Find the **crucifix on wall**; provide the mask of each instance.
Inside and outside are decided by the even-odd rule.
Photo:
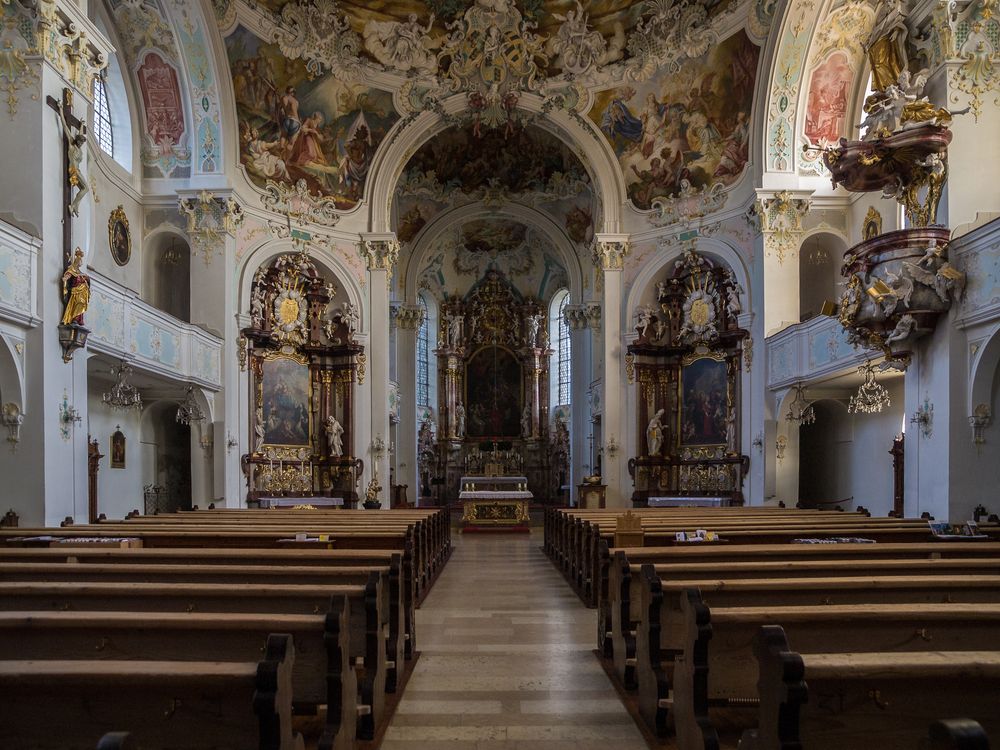
[[[61,102],[50,96],[46,97],[46,102],[59,116],[63,134],[63,155],[65,178],[63,185],[63,243],[64,265],[68,265],[72,256],[72,218],[79,215],[79,208],[84,196],[90,189],[84,173],[85,149],[87,141],[87,131],[86,124],[73,114],[72,89],[64,88]],[[74,187],[77,191],[74,197]]]

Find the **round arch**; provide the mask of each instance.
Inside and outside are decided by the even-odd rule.
[[[541,232],[550,242],[558,254],[567,273],[571,297],[578,301],[582,298],[583,286],[583,268],[571,241],[562,229],[545,213],[533,208],[519,204],[506,204],[502,210],[492,209],[478,201],[458,208],[446,210],[435,216],[415,237],[406,264],[404,278],[405,300],[416,301],[417,283],[421,265],[428,251],[439,237],[453,227],[480,218],[495,218],[499,216],[517,220]]]
[[[25,412],[25,392],[23,374],[20,359],[16,354],[14,347],[5,335],[0,334],[0,402],[5,403],[15,403],[21,412]]]
[[[621,210],[625,200],[625,183],[619,164],[606,140],[597,136],[583,118],[575,118],[559,110],[543,111],[543,99],[535,95],[524,94],[519,101],[519,109],[539,117],[532,124],[549,132],[572,148],[591,177],[600,211],[600,232],[620,232]],[[412,155],[423,145],[452,125],[449,117],[468,111],[468,101],[464,95],[456,94],[443,102],[442,114],[426,111],[411,120],[405,117],[388,136],[373,159],[371,171],[377,178],[366,185],[364,199],[370,207],[370,229],[377,233],[393,231],[391,212],[396,185]],[[376,196],[384,196],[385,200],[378,200]]]
[[[699,254],[706,255],[718,261],[724,262],[734,272],[743,291],[741,301],[744,312],[751,312],[751,302],[753,298],[750,276],[742,256],[737,248],[722,240],[715,238],[698,237],[695,248]],[[656,277],[669,264],[678,258],[683,253],[683,247],[675,246],[662,253],[658,253],[655,259],[647,263],[634,280],[624,301],[625,307],[621,314],[626,315],[637,306]]]
[[[249,314],[250,291],[255,271],[279,255],[296,251],[291,239],[271,239],[263,242],[244,256],[237,271],[237,311],[242,314]],[[310,249],[309,257],[321,271],[334,277],[347,295],[349,300],[361,313],[360,318],[359,333],[367,333],[368,325],[368,306],[366,302],[367,296],[361,289],[356,278],[334,253],[323,247],[315,247]]]
[[[971,373],[967,406],[967,415],[971,417],[980,405],[985,404],[992,412],[993,384],[997,370],[1000,366],[1000,324],[991,332],[985,344],[981,347],[978,355],[971,365]]]

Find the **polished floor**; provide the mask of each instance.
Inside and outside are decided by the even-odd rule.
[[[455,551],[417,615],[418,650],[422,652],[382,744],[383,750],[599,750],[644,750],[647,746],[595,656],[596,613],[585,608],[540,549],[541,532],[529,534],[454,536]]]

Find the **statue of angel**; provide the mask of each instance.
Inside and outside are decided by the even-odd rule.
[[[902,316],[893,330],[885,340],[886,345],[904,340],[910,336],[916,326],[916,320],[911,314],[906,314]]]
[[[648,333],[650,326],[652,326],[656,317],[654,310],[650,307],[641,305],[636,308],[635,315],[637,322],[635,329],[640,338],[648,338]]]

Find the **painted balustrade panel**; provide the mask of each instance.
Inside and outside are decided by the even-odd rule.
[[[772,389],[784,387],[797,382],[807,381],[857,366],[873,353],[856,348],[847,340],[847,333],[836,318],[819,316],[804,323],[793,325],[766,339],[768,370],[768,387]]]
[[[953,240],[949,248],[949,254],[953,262],[966,274],[966,286],[958,316],[958,324],[963,327],[992,321],[1000,317],[1000,218]]]
[[[212,389],[221,388],[221,358],[223,341],[195,326],[184,323],[138,299],[135,293],[97,274],[91,274],[91,300],[85,323],[91,331],[88,348],[107,354],[129,358],[139,367],[177,379],[191,381]]]
[[[37,321],[35,292],[36,286],[36,262],[40,241],[0,221],[0,318],[22,324],[34,325]]]

